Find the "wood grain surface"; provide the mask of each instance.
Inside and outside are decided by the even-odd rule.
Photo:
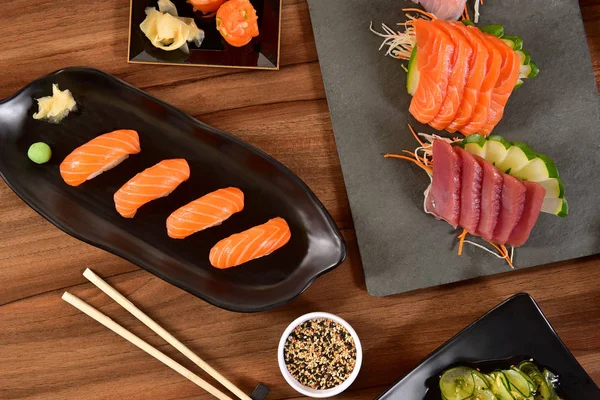
[[[329,311],[349,320],[361,337],[365,356],[361,375],[342,399],[371,399],[418,363],[425,356],[493,306],[517,292],[526,291],[536,299],[554,327],[595,382],[600,384],[600,258],[592,257],[383,298],[370,297],[367,293],[327,107],[306,0],[283,0],[281,71],[253,71],[126,64],[129,0],[77,1],[4,0],[0,23],[3,45],[0,51],[0,98],[5,98],[38,77],[66,66],[90,66],[105,70],[205,122],[229,132],[271,154],[296,172],[315,192],[333,216],[348,242],[349,258],[341,267],[317,280],[299,299],[279,309],[259,314],[237,314],[215,308],[119,258],[67,236],[26,206],[5,184],[0,182],[0,399],[210,399],[202,390],[59,299],[65,289],[80,297],[179,362],[206,377],[188,361],[82,277],[84,268],[92,268],[175,336],[249,394],[259,380],[272,388],[271,399],[294,399],[300,396],[287,385],[277,368],[276,349],[282,331],[294,318],[311,311]],[[597,78],[600,82],[600,0],[580,0]]]

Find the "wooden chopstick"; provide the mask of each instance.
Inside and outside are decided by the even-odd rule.
[[[128,311],[144,324],[187,357],[189,359],[220,383],[240,399],[245,400],[253,400],[188,348],[143,312],[116,290],[91,270],[87,268],[83,274],[86,278],[116,302]]]
[[[129,331],[93,307],[89,305],[77,297],[68,292],[64,292],[62,299],[130,342],[163,363],[208,392],[220,400],[232,400],[232,399],[204,380],[189,370]]]

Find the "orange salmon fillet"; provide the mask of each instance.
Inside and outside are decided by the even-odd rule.
[[[473,111],[478,99],[482,84],[485,78],[489,54],[487,49],[481,37],[471,31],[479,28],[467,27],[460,22],[455,24],[455,27],[463,31],[467,37],[473,50],[473,54],[470,60],[469,67],[469,71],[462,99],[459,106],[455,119],[446,128],[446,130],[453,133],[465,125],[470,121]]]
[[[169,237],[176,239],[182,239],[196,232],[218,225],[235,213],[242,211],[244,206],[244,194],[240,189],[231,187],[230,188],[220,189],[210,193],[193,201],[173,212],[168,218],[166,224]]]
[[[139,173],[122,186],[114,195],[114,200],[116,209],[124,218],[134,218],[138,208],[151,201],[168,195],[190,177],[190,169],[186,159],[171,159],[169,160],[164,160],[153,166]]]
[[[503,61],[501,52],[489,41],[486,35],[477,28],[471,30],[482,38],[490,56],[488,60],[485,77],[481,86],[480,92],[470,120],[466,125],[458,129],[463,135],[467,136],[479,132],[487,122],[490,111],[491,105],[492,94],[500,75],[501,66]]]
[[[441,20],[435,20],[432,22],[438,26],[452,38],[455,47],[451,70],[446,97],[436,117],[430,122],[430,126],[438,130],[443,130],[454,120],[462,100],[469,70],[469,65],[473,51],[468,39],[460,28],[453,26],[459,24],[465,26],[461,23],[451,23]]]
[[[249,261],[255,259],[268,255],[285,245],[291,239],[291,233],[288,225],[284,219],[277,217],[263,224],[233,235],[220,241],[211,249],[209,257],[210,262],[215,268],[224,269],[240,265]]]
[[[137,132],[133,130],[117,130],[99,136],[77,148],[66,157],[60,165],[60,173],[63,179],[68,185],[77,186],[116,166],[123,161],[131,154],[136,154],[141,151],[139,137]]]
[[[487,136],[491,133],[494,128],[503,117],[505,107],[512,92],[519,78],[521,62],[518,54],[500,39],[491,35],[486,35],[490,43],[501,53],[503,61],[500,72],[500,76],[492,93],[491,104],[487,122],[480,131],[480,133]]]
[[[436,24],[431,21],[416,18],[414,22],[418,50],[417,65],[420,72],[419,82],[410,104],[409,111],[420,123],[429,124],[438,114],[446,97],[454,52],[454,45],[452,39]]]

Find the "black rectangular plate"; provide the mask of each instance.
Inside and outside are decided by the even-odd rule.
[[[406,75],[399,61],[386,56],[378,49],[383,39],[369,32],[370,22],[378,29],[383,22],[392,27],[403,19],[402,8],[415,4],[402,0],[374,0],[367,3],[361,0],[309,0],[312,21],[339,153],[348,194],[369,293],[382,296],[509,271],[506,263],[481,250],[466,245],[462,258],[457,256],[457,232],[448,224],[423,213],[423,193],[429,183],[427,176],[417,167],[407,162],[382,158],[385,153],[395,153],[418,147],[406,126],[410,122],[418,131],[432,133],[432,129],[418,123],[408,112],[410,97],[406,92]],[[600,124],[600,102],[579,7],[577,0],[492,0],[483,3],[481,25],[496,23],[505,25],[507,34],[520,35],[541,71],[537,79],[530,79],[510,97],[503,120],[494,132],[510,140],[528,143],[533,149],[554,159],[562,177],[570,207],[570,215],[564,219],[543,213],[526,245],[516,251],[515,262],[519,269],[600,253],[600,216],[597,205],[600,192],[600,165],[598,131]]]
[[[534,300],[527,294],[517,294],[496,307],[454,337],[435,351],[415,368],[376,399],[379,400],[423,400],[427,390],[426,381],[437,376],[451,365],[463,362],[475,362],[502,359],[525,355],[558,374],[560,378],[560,388],[564,395],[572,400],[600,400],[600,390],[576,360],[558,336]]]
[[[200,122],[169,105],[103,72],[87,68],[67,68],[34,81],[9,99],[0,102],[0,175],[25,202],[60,229],[75,237],[125,258],[167,281],[217,306],[234,311],[255,312],[283,305],[299,295],[313,280],[341,263],[346,253],[344,241],[327,211],[306,185],[284,166],[266,154],[232,136]],[[117,129],[133,129],[139,132],[142,151],[116,167],[77,187],[71,187],[64,183],[59,172],[59,164],[72,150],[99,135]],[[208,255],[211,247],[220,239],[262,223],[277,215],[287,220],[292,234],[291,242],[270,255],[227,270],[217,270],[209,264]],[[185,158],[190,165],[191,177],[167,197],[153,201],[141,207],[133,219],[122,218],[114,209],[113,194],[129,179],[146,168],[168,158]],[[206,193],[228,186],[239,187],[245,194],[245,208],[221,224],[179,241],[169,238],[166,231],[166,219],[171,212]],[[51,94],[52,83],[71,91],[79,108],[58,124],[34,120],[31,115],[38,109],[34,99]],[[49,163],[39,166],[28,159],[27,150],[31,143],[43,141],[51,145],[53,156]]]
[[[192,6],[184,0],[171,0],[177,7],[179,16],[191,18],[195,18],[196,25],[205,32],[205,38],[200,48],[189,42],[189,55],[179,50],[165,51],[154,47],[141,30],[139,26],[145,18],[145,8],[150,7],[157,7],[157,0],[130,0],[129,54],[128,59],[130,63],[163,64],[264,69],[279,69],[279,61],[282,0],[250,0],[258,14],[259,35],[244,47],[233,47],[224,40],[216,28],[215,18],[202,18],[202,12],[194,12]]]

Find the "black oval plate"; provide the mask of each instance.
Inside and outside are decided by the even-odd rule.
[[[306,185],[283,165],[264,153],[232,136],[205,124],[102,71],[76,67],[61,70],[37,80],[0,104],[0,174],[15,193],[35,210],[63,231],[81,240],[125,258],[163,279],[214,305],[233,311],[256,312],[283,305],[302,293],[318,276],[333,269],[345,259],[346,251],[345,243],[328,212]],[[117,129],[133,129],[139,132],[142,151],[115,168],[76,188],[66,185],[59,174],[59,164],[72,150],[99,135]],[[220,239],[262,223],[275,216],[286,218],[293,235],[289,243],[271,255],[228,270],[218,270],[209,265],[208,251]],[[149,166],[167,158],[185,158],[191,166],[191,177],[170,195],[143,206],[132,220],[123,218],[114,209],[113,195],[128,179]],[[165,222],[168,215],[177,208],[211,191],[228,186],[238,187],[245,192],[245,209],[222,224],[182,240],[171,239],[167,236]],[[57,125],[35,120],[31,117],[37,109],[35,98],[50,95],[52,82],[72,91],[79,109]],[[53,151],[51,162],[36,166],[26,155],[29,145],[38,141],[48,142]]]

